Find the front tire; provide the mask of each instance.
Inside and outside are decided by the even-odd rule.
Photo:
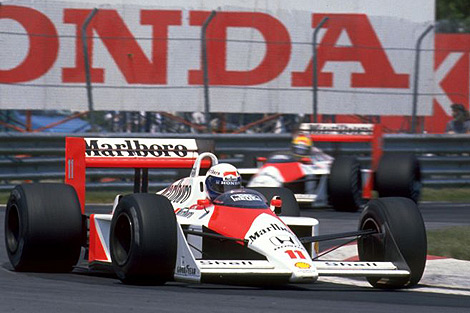
[[[52,272],[69,272],[77,262],[80,256],[82,240],[82,218],[79,200],[73,187],[63,184],[25,184],[16,186],[12,191],[8,201],[5,216],[5,240],[8,257],[15,271]]]
[[[150,284],[159,285],[173,279],[174,270],[176,261],[177,243],[177,222],[172,206],[168,199],[160,195],[142,193],[124,196],[120,201],[113,215],[111,226],[110,241],[111,258],[114,270],[120,280],[127,284]]]
[[[425,267],[427,250],[427,243],[425,227],[420,211],[414,202],[411,199],[395,197],[397,198],[381,198],[370,201],[363,211],[360,219],[359,230],[367,230],[372,229],[377,231],[377,234],[361,237],[358,241],[358,247],[359,259],[362,261],[387,261],[392,262],[410,271],[410,277],[381,278],[373,277],[366,277],[370,284],[377,288],[384,288],[389,289],[411,287],[417,284],[421,278]]]

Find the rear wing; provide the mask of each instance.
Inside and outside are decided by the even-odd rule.
[[[377,124],[345,124],[323,123],[302,123],[299,128],[299,132],[302,133],[308,134],[313,141],[322,142],[371,142],[371,148],[372,164],[371,167],[372,171],[376,171],[383,152],[382,126]],[[374,183],[373,180],[374,175],[370,175],[363,192],[364,198],[371,198]]]
[[[148,192],[148,168],[192,168],[197,157],[202,151],[213,151],[213,142],[206,140],[171,138],[90,138],[66,137],[65,172],[65,182],[73,187],[76,191],[80,202],[82,213],[84,213],[85,205],[86,168],[135,168],[134,185],[134,192]],[[210,167],[210,161],[203,160],[201,167]]]

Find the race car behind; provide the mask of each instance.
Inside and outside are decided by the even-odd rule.
[[[416,202],[419,198],[421,187],[421,175],[419,162],[413,154],[389,153],[383,154],[382,147],[382,134],[380,125],[366,124],[330,124],[318,123],[316,124],[301,124],[298,135],[294,137],[291,151],[275,153],[266,159],[262,158],[263,164],[255,173],[248,182],[248,187],[286,187],[293,191],[298,202],[306,205],[317,206],[325,206],[330,205],[339,211],[356,211],[363,207],[367,200],[372,198],[372,191],[376,190],[380,197],[396,196],[409,198]],[[369,169],[363,169],[356,156],[346,155],[341,155],[334,158],[313,145],[313,142],[371,142],[371,165]]]

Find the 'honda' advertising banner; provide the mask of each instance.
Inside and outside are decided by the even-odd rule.
[[[318,30],[317,53],[318,113],[323,114],[412,115],[416,52],[415,48],[419,37],[434,20],[434,0],[371,0],[353,1],[333,0],[259,1],[201,0],[151,1],[147,0],[121,1],[114,0],[36,1],[2,1],[0,9],[0,109],[61,109],[79,111],[88,110],[84,54],[81,33],[82,26],[94,8],[99,9],[86,30],[94,110],[167,111],[204,111],[204,68],[201,56],[201,31],[213,9],[217,13],[208,25],[206,36],[210,110],[214,112],[277,113],[313,113],[313,33],[324,18],[329,18]],[[432,115],[432,96],[434,91],[433,66],[433,31],[423,38],[421,47],[417,115]]]

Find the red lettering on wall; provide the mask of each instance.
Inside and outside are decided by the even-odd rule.
[[[281,74],[289,62],[291,51],[291,46],[289,33],[283,24],[273,17],[267,14],[254,12],[219,12],[208,26],[206,36],[207,42],[208,70],[210,85],[235,85],[242,86],[262,84],[271,81]],[[266,52],[262,61],[256,68],[246,71],[235,71],[226,69],[227,45],[227,29],[230,27],[236,27],[253,28],[259,31],[266,42]],[[199,11],[190,11],[190,25],[201,27],[211,12]],[[189,70],[189,84],[198,85],[203,83],[203,70]]]
[[[91,37],[94,29],[100,38],[126,80],[129,84],[167,84],[167,78],[168,26],[173,25],[181,25],[181,11],[169,10],[141,10],[141,25],[152,25],[153,36],[151,61],[148,59],[116,10],[99,10],[87,29],[87,37]],[[76,24],[77,30],[75,68],[63,68],[63,82],[85,82],[85,75],[81,35],[81,25],[92,10],[64,9],[64,23]],[[91,81],[97,83],[104,83],[104,69],[92,68],[93,50],[93,40],[87,38],[90,58],[91,76]]]
[[[91,12],[91,10],[65,9],[63,21],[66,24],[76,24],[76,42],[75,46],[76,50],[75,61],[75,68],[62,68],[62,81],[65,83],[81,83],[86,82],[84,64],[84,58],[82,46],[81,28],[87,17]],[[104,70],[101,68],[93,68],[93,59],[91,56],[91,51],[93,51],[92,28],[92,24],[90,24],[87,29],[86,33],[88,49],[90,72],[90,78],[93,83],[104,83]],[[99,16],[95,15],[95,20]]]
[[[326,33],[317,47],[318,65],[319,72],[318,79],[318,85],[325,87],[333,87],[333,73],[320,72],[326,62],[330,61],[349,62],[353,61],[360,62],[365,72],[363,73],[353,73],[351,76],[351,87],[356,88],[366,87],[371,88],[409,88],[409,74],[397,74],[394,70],[368,18],[365,14],[329,14],[313,14],[312,19],[312,27],[316,27],[324,17],[328,16],[329,20],[322,26],[326,28]],[[312,86],[312,59],[304,72],[292,72],[292,86],[297,87],[301,87]],[[337,46],[338,40],[343,31],[347,33],[351,41],[352,45],[347,47]]]
[[[469,104],[470,84],[469,71],[470,73],[470,56],[468,52],[470,49],[470,35],[466,34],[439,34],[435,34],[435,45],[436,51],[434,56],[435,60],[434,66],[436,83],[439,87],[437,91],[438,95],[442,92],[447,94],[438,96],[434,98],[433,105],[434,115],[426,118],[426,130],[430,133],[444,133],[447,122],[452,119],[450,114],[451,110],[450,105],[453,103],[461,103],[468,109]]]
[[[27,56],[19,65],[14,68],[6,70],[0,70],[0,82],[7,83],[16,83],[30,81],[39,78],[49,71],[57,59],[59,43],[56,29],[52,23],[45,15],[38,11],[27,7],[13,6],[3,5],[0,10],[0,19],[12,19],[19,23],[26,31],[29,37],[29,48]]]

